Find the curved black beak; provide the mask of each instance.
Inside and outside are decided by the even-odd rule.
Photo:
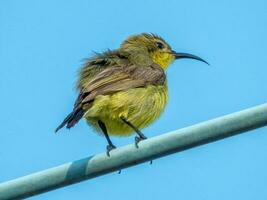
[[[194,59],[205,63],[209,65],[209,63],[203,59],[199,57],[192,54],[184,53],[180,53],[173,51],[172,52],[172,53],[175,57],[175,59],[184,59],[182,58]]]

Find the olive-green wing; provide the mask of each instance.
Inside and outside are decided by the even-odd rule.
[[[109,68],[115,66],[121,66],[128,65],[129,61],[126,56],[127,56],[127,53],[118,51],[117,50],[111,51],[109,50],[101,54],[97,54],[89,59],[81,69],[79,73],[79,78],[77,82],[77,88],[80,90],[91,80],[99,73],[107,68]]]
[[[98,74],[91,80],[87,84],[85,88],[81,92],[83,95],[83,99],[78,103],[85,104],[90,102],[98,95],[105,95],[133,88],[144,87],[148,85],[163,85],[165,81],[165,74],[163,70],[159,65],[153,64],[154,65],[143,67],[134,65],[122,67],[116,66],[108,68]]]

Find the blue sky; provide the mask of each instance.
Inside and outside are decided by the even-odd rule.
[[[207,60],[212,66],[189,60],[176,61],[167,71],[170,97],[169,103],[163,115],[156,123],[144,130],[145,134],[150,137],[197,123],[206,120],[266,102],[267,46],[267,2],[263,0],[231,0],[213,1],[209,0],[165,1],[154,0],[118,1],[85,0],[75,1],[51,0],[43,1],[25,0],[0,1],[0,85],[1,109],[0,122],[1,126],[0,141],[0,163],[1,169],[0,182],[18,177],[101,152],[105,150],[106,143],[105,139],[93,133],[83,121],[69,131],[64,129],[57,135],[52,131],[71,109],[77,94],[75,88],[76,73],[83,63],[83,59],[92,55],[92,51],[100,51],[117,48],[122,40],[129,35],[144,32],[157,33],[167,40],[175,50],[195,54]],[[267,178],[267,140],[266,127],[248,133],[189,150],[154,161],[153,166],[147,163],[125,170],[119,175],[115,173],[30,198],[35,200],[102,199],[130,200],[143,199],[197,199],[201,200],[226,199],[255,199],[262,200],[267,198],[266,182]],[[112,138],[116,146],[122,146],[133,142],[133,137],[128,138]]]

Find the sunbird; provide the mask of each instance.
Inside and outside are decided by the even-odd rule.
[[[117,147],[112,142],[109,136],[128,136],[136,132],[135,143],[137,148],[140,141],[148,138],[139,130],[146,127],[159,118],[161,114],[166,106],[168,99],[168,89],[165,71],[174,60],[186,58],[198,60],[208,64],[205,60],[192,54],[175,52],[165,40],[156,34],[148,33],[141,33],[141,34],[130,36],[115,50],[109,50],[102,53],[98,53],[89,59],[80,70],[77,83],[77,87],[79,94],[76,100],[72,111],[55,130],[55,132],[65,126],[69,129],[79,122],[80,118],[85,118],[88,124],[105,137],[108,143],[107,147],[107,155],[110,156],[110,151]]]

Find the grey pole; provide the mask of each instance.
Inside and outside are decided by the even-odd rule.
[[[107,157],[106,153],[99,154],[39,172],[9,181],[0,184],[0,200],[20,199],[32,196],[72,184],[89,179],[132,166],[174,153],[181,151],[200,145],[208,143],[234,135],[243,132],[261,127],[267,125],[267,103],[255,107],[204,122],[175,131],[154,137],[140,142],[138,150],[133,143],[131,144],[111,151],[111,157]]]

